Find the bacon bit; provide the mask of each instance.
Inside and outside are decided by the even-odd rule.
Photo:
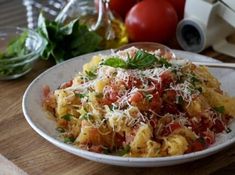
[[[59,88],[62,89],[64,89],[72,86],[73,82],[71,79],[70,81],[66,82],[62,84],[61,84]]]

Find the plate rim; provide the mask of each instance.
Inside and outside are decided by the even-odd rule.
[[[46,133],[38,127],[36,125],[33,121],[28,112],[27,107],[27,99],[29,95],[32,88],[36,82],[40,80],[40,78],[44,76],[55,69],[60,67],[65,64],[72,62],[82,57],[86,57],[91,56],[97,54],[104,54],[109,52],[113,50],[105,50],[91,53],[83,55],[73,58],[51,67],[40,74],[31,82],[25,91],[23,96],[22,105],[23,113],[25,118],[29,124],[38,134],[51,143],[57,146],[66,151],[84,158],[92,160],[97,159],[96,161],[105,163],[114,164],[116,163],[108,162],[104,161],[111,161],[120,162],[122,166],[126,162],[137,164],[142,162],[149,163],[156,163],[154,164],[178,161],[181,163],[195,160],[204,157],[208,156],[228,147],[229,146],[235,143],[235,137],[223,143],[208,148],[204,150],[186,154],[173,156],[161,157],[124,157],[104,154],[92,152],[85,150],[79,148],[69,144],[64,143],[61,141]],[[199,56],[202,58],[204,57],[211,60],[219,62],[219,61],[207,56],[202,55],[194,53],[177,50],[173,50],[176,54],[191,54],[195,56]],[[168,164],[170,165],[177,164],[177,162],[173,163]],[[144,165],[141,167],[149,167]],[[128,166],[133,166],[131,165],[125,165]],[[159,166],[158,164],[154,167]],[[139,167],[142,165],[138,165]],[[94,157],[92,158],[89,157]]]

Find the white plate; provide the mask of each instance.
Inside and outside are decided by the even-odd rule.
[[[230,127],[233,131],[228,134],[221,134],[216,138],[216,143],[207,149],[202,151],[187,154],[178,156],[169,157],[153,158],[133,158],[114,156],[95,153],[83,150],[80,149],[71,145],[66,144],[62,142],[57,138],[58,134],[55,129],[56,125],[55,121],[48,118],[46,112],[42,108],[42,87],[45,85],[49,85],[52,89],[56,89],[60,84],[73,78],[75,74],[81,70],[84,63],[88,62],[92,55],[99,53],[106,54],[111,52],[109,51],[102,51],[94,53],[81,56],[64,62],[51,68],[43,73],[34,80],[27,89],[23,97],[22,108],[23,106],[23,112],[27,121],[34,130],[48,141],[64,150],[84,158],[95,161],[109,164],[116,165],[135,167],[151,167],[164,166],[178,164],[195,160],[204,157],[208,156],[217,152],[234,143],[235,141],[235,122],[232,123]],[[212,71],[217,78],[222,82],[224,90],[229,93],[229,95],[235,96],[234,86],[235,84],[235,71],[223,69],[213,69]],[[211,58],[200,55],[187,52],[174,50],[175,54],[180,57],[189,59],[195,61],[207,61],[212,62],[216,61]]]

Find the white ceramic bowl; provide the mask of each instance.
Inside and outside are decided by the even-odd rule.
[[[43,73],[34,80],[27,89],[23,97],[23,101],[22,105],[24,114],[26,119],[32,128],[40,135],[53,144],[62,149],[69,152],[84,158],[95,161],[109,164],[116,165],[135,167],[152,167],[172,165],[178,164],[195,160],[204,157],[208,156],[217,152],[227,147],[235,142],[235,122],[232,122],[230,127],[233,131],[228,134],[221,134],[216,138],[216,142],[212,146],[205,150],[193,153],[177,156],[168,157],[152,158],[131,158],[100,154],[82,150],[78,148],[68,144],[61,142],[58,138],[58,134],[56,130],[56,122],[48,118],[46,112],[42,108],[42,87],[45,85],[49,85],[52,89],[56,89],[60,84],[68,80],[72,79],[77,72],[81,71],[83,64],[89,61],[92,55],[100,53],[105,54],[110,53],[110,51],[101,51],[103,52],[98,52],[81,56],[64,62],[51,68]],[[223,69],[213,69],[212,72],[223,84],[223,89],[229,93],[230,95],[235,96],[234,83],[235,85],[235,71],[231,70]],[[211,58],[200,55],[187,52],[180,51],[174,50],[176,56],[189,59],[195,61],[207,61],[212,62],[216,61]]]

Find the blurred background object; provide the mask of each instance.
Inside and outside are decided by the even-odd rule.
[[[235,57],[235,44],[228,42],[227,37],[231,36],[235,31],[235,0],[187,0],[186,2],[184,20],[180,21],[177,27],[177,38],[179,43],[184,50],[195,52],[200,52],[209,47],[212,46],[215,51],[228,55]]]
[[[1,6],[0,15],[0,26],[4,27],[7,26],[12,26],[27,27],[31,29],[35,29],[37,25],[37,19],[39,15],[39,13],[43,10],[45,14],[48,18],[54,19],[55,17],[64,6],[67,2],[67,0],[9,0],[0,0],[0,8]]]
[[[0,0],[0,9],[1,7],[0,14],[0,25],[1,27],[8,26],[15,26],[26,27],[27,25],[26,9],[25,8],[21,0]]]
[[[65,5],[68,2],[65,0],[23,0],[23,3],[26,8],[27,14],[27,16],[28,28],[33,29],[35,29],[37,26],[37,20],[40,13],[41,12],[43,11],[47,18],[52,19],[54,19],[62,9]]]

